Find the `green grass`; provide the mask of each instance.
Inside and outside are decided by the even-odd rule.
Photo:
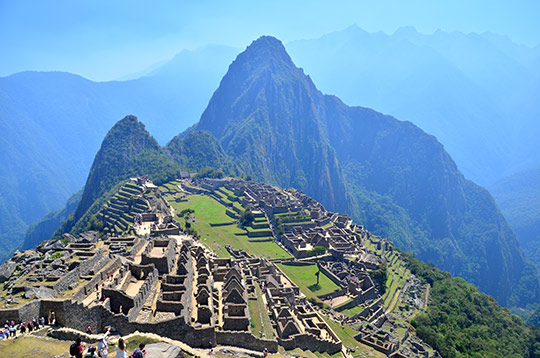
[[[257,300],[258,299],[249,299],[248,302],[248,307],[250,315],[251,321],[251,331],[254,336],[261,338],[263,335],[263,325],[261,320],[261,316],[259,312],[259,306]]]
[[[309,265],[299,266],[287,265],[279,263],[278,266],[288,278],[292,280],[307,297],[317,299],[317,296],[333,292],[334,290],[339,289],[339,286],[337,285],[321,272],[320,277],[319,287],[315,286],[317,281],[315,274],[318,270],[316,265]]]
[[[350,317],[351,317],[364,311],[364,307],[360,306],[357,306],[353,307],[339,312],[343,314],[344,314]]]
[[[60,354],[69,352],[69,348],[72,342],[67,341],[49,340],[42,339],[35,337],[26,336],[15,340],[1,341],[0,344],[0,357],[23,358],[31,357],[44,358],[53,357]]]
[[[201,241],[211,249],[215,249],[217,254],[221,257],[230,257],[225,248],[227,244],[237,249],[241,249],[258,256],[273,258],[288,258],[292,256],[284,250],[273,241],[265,241],[264,238],[249,238],[246,236],[238,236],[234,234],[245,233],[245,230],[239,229],[236,225],[232,225],[216,227],[212,227],[207,223],[219,223],[230,222],[232,219],[225,214],[226,207],[207,195],[187,195],[188,201],[177,203],[171,200],[170,203],[175,209],[177,213],[184,209],[190,208],[196,211],[193,215],[196,219],[194,226],[201,236]]]
[[[144,343],[145,345],[162,342],[161,340],[156,339],[149,337],[137,335],[136,335],[129,337],[127,347],[128,352],[133,352],[134,349],[138,347],[140,343]],[[108,350],[114,352],[114,347],[112,347],[112,350],[110,349]]]
[[[258,309],[262,318],[263,330],[265,334],[265,339],[274,339],[274,333],[271,321],[268,315],[268,309],[265,305],[262,296],[263,295],[258,283],[255,283],[255,290],[257,298]]]

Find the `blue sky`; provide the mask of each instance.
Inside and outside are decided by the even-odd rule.
[[[391,33],[401,26],[413,26],[421,33],[431,33],[438,29],[447,31],[480,32],[489,31],[509,36],[514,41],[531,46],[540,45],[540,1],[534,0],[495,1],[477,0],[441,0],[303,1],[264,0],[260,1],[183,1],[97,0],[89,1],[67,0],[0,0],[0,77],[24,70],[61,70],[79,74],[94,80],[110,80],[139,71],[157,62],[168,59],[183,49],[193,49],[210,43],[228,45],[243,48],[260,35],[273,35],[285,42],[299,39],[314,38],[355,24],[370,32],[380,31]]]

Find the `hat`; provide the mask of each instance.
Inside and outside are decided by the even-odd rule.
[[[103,336],[99,336],[97,339],[99,342],[99,340],[103,340],[105,338]]]

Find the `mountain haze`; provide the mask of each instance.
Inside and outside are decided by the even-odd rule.
[[[170,133],[176,133],[185,129],[197,121],[204,109],[212,92],[225,72],[227,66],[237,53],[236,49],[220,46],[208,46],[194,51],[183,51],[162,67],[139,79],[126,81],[95,82],[73,74],[58,72],[24,72],[0,78],[0,129],[3,134],[0,140],[0,177],[4,184],[0,189],[0,243],[4,249],[0,253],[0,262],[21,243],[27,228],[49,212],[63,207],[69,197],[83,186],[94,157],[104,136],[117,120],[127,113],[136,113],[143,118],[151,131],[162,144],[170,140]]]
[[[511,226],[512,226],[525,253],[525,256],[540,269],[540,167],[536,168],[527,170],[502,179],[489,188]]]
[[[502,177],[537,164],[529,160],[539,158],[540,154],[535,139],[540,132],[538,117],[540,113],[537,99],[540,95],[540,67],[536,65],[540,54],[540,45],[534,48],[516,44],[506,37],[489,33],[482,34],[438,31],[428,35],[421,34],[411,27],[400,28],[390,35],[381,32],[369,33],[355,25],[343,30],[325,35],[317,39],[294,41],[285,45],[295,62],[306,70],[324,92],[335,94],[349,104],[366,106],[410,121],[438,138],[466,176],[483,185],[489,185]]]

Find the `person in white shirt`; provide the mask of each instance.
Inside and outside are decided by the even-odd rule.
[[[97,349],[98,355],[101,358],[106,358],[108,357],[108,353],[106,339],[110,332],[110,328],[108,328],[106,333],[102,336],[98,337]]]
[[[123,341],[125,340],[122,338],[120,338],[117,345],[115,347],[115,351],[116,353],[115,358],[126,358],[129,356],[126,350],[127,341]]]

